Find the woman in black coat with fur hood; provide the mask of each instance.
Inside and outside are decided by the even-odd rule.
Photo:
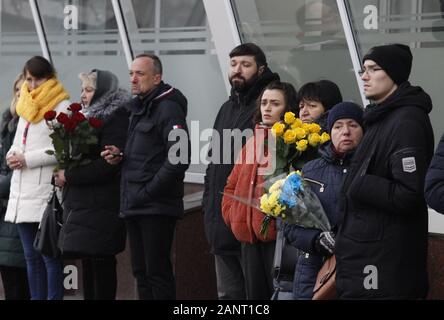
[[[125,249],[126,232],[123,221],[119,218],[120,166],[112,166],[100,157],[100,152],[107,145],[116,145],[122,150],[125,144],[128,125],[128,114],[124,106],[130,100],[129,92],[118,88],[118,78],[109,71],[93,70],[89,73],[82,73],[78,76],[81,80],[83,112],[87,118],[93,117],[102,120],[104,124],[97,130],[98,145],[91,150],[89,156],[92,161],[88,164],[70,169],[58,171],[56,175],[56,184],[63,187],[64,213],[64,222],[59,241],[59,246],[64,257],[82,258],[84,296],[85,300],[115,300],[117,285],[116,262],[115,255]]]

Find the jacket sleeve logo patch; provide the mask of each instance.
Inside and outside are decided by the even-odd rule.
[[[416,171],[416,162],[414,157],[406,157],[408,158],[403,158],[402,161],[403,167],[403,171],[407,173],[412,173]]]

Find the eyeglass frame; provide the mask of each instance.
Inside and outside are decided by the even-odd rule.
[[[364,70],[362,69],[358,71],[358,75],[361,77],[366,73],[370,76],[371,76],[377,71],[379,71],[384,70],[380,67],[372,67],[368,68]]]

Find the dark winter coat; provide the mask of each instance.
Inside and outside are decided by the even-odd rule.
[[[124,250],[126,239],[126,233],[123,221],[119,216],[119,205],[120,165],[110,165],[99,155],[106,145],[114,145],[122,149],[125,144],[129,119],[129,115],[126,109],[122,107],[131,98],[126,91],[119,90],[106,93],[85,111],[87,117],[93,116],[102,120],[104,124],[97,130],[98,140],[98,145],[92,149],[89,156],[93,162],[86,165],[65,170],[66,183],[63,194],[64,204],[64,223],[60,237],[60,247],[64,256],[76,256],[80,257],[114,255]]]
[[[224,222],[221,210],[222,194],[228,178],[234,166],[235,160],[237,156],[233,151],[234,147],[230,142],[231,147],[229,164],[224,164],[222,158],[218,164],[210,162],[207,168],[205,178],[205,188],[202,202],[205,218],[205,230],[207,239],[210,245],[210,249],[213,254],[222,255],[236,255],[240,254],[240,242],[238,242],[231,231]],[[223,129],[240,129],[241,131],[254,128],[253,119],[256,109],[256,100],[266,85],[275,80],[279,80],[279,76],[271,72],[267,67],[248,91],[240,93],[232,89],[229,100],[224,103],[219,111],[214,124],[214,129],[220,137],[218,151],[215,145],[211,145],[209,151],[209,158],[214,153],[219,153],[221,159],[224,153],[223,146],[224,146]]]
[[[443,134],[433,157],[425,179],[425,197],[429,206],[435,210],[440,213],[444,213],[444,136]]]
[[[350,162],[351,154],[347,154],[344,158],[338,158],[330,144],[322,146],[319,150],[320,158],[308,162],[302,169],[302,174],[307,180],[311,188],[318,197],[328,217],[333,230],[335,230],[339,219],[339,205],[340,189],[342,184],[343,176],[347,173],[347,169]],[[304,228],[293,225],[285,225],[285,235],[290,244],[303,251],[303,255],[299,256],[296,266],[293,287],[293,297],[296,299],[311,299],[313,295],[313,290],[318,272],[323,262],[323,257],[314,249],[314,243],[321,230]]]
[[[336,240],[337,273],[336,280],[338,293],[341,298],[351,298],[412,299],[425,298],[428,290],[427,267],[428,213],[423,191],[425,175],[433,153],[434,145],[433,131],[428,114],[432,109],[431,98],[419,87],[413,87],[405,81],[393,94],[380,104],[367,107],[364,116],[364,124],[366,132],[355,154],[350,172],[345,178],[341,196],[341,208],[344,214]]]
[[[127,141],[124,151],[124,158],[122,168],[121,191],[121,214],[125,217],[141,215],[160,215],[181,218],[184,213],[183,201],[184,187],[183,180],[190,161],[190,150],[188,132],[186,121],[187,109],[187,101],[184,95],[178,90],[163,82],[142,100],[138,97],[133,99],[130,104],[131,116]],[[170,162],[169,151],[178,156],[178,163]],[[169,135],[175,139],[169,140]],[[176,145],[177,140],[181,142]]]
[[[12,117],[9,108],[2,114],[2,121],[0,125],[0,135],[1,139],[0,154],[0,199],[1,203],[0,216],[0,266],[21,267],[25,268],[26,264],[24,258],[23,249],[16,225],[8,222],[3,221],[6,210],[9,195],[12,172],[6,164],[6,155],[13,142],[18,122],[18,117]]]

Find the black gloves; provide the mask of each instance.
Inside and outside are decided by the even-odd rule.
[[[324,231],[326,232],[321,232],[315,240],[315,244],[314,245],[317,252],[324,256],[328,257],[332,255],[334,251],[335,243],[335,235],[333,232],[329,231]]]

